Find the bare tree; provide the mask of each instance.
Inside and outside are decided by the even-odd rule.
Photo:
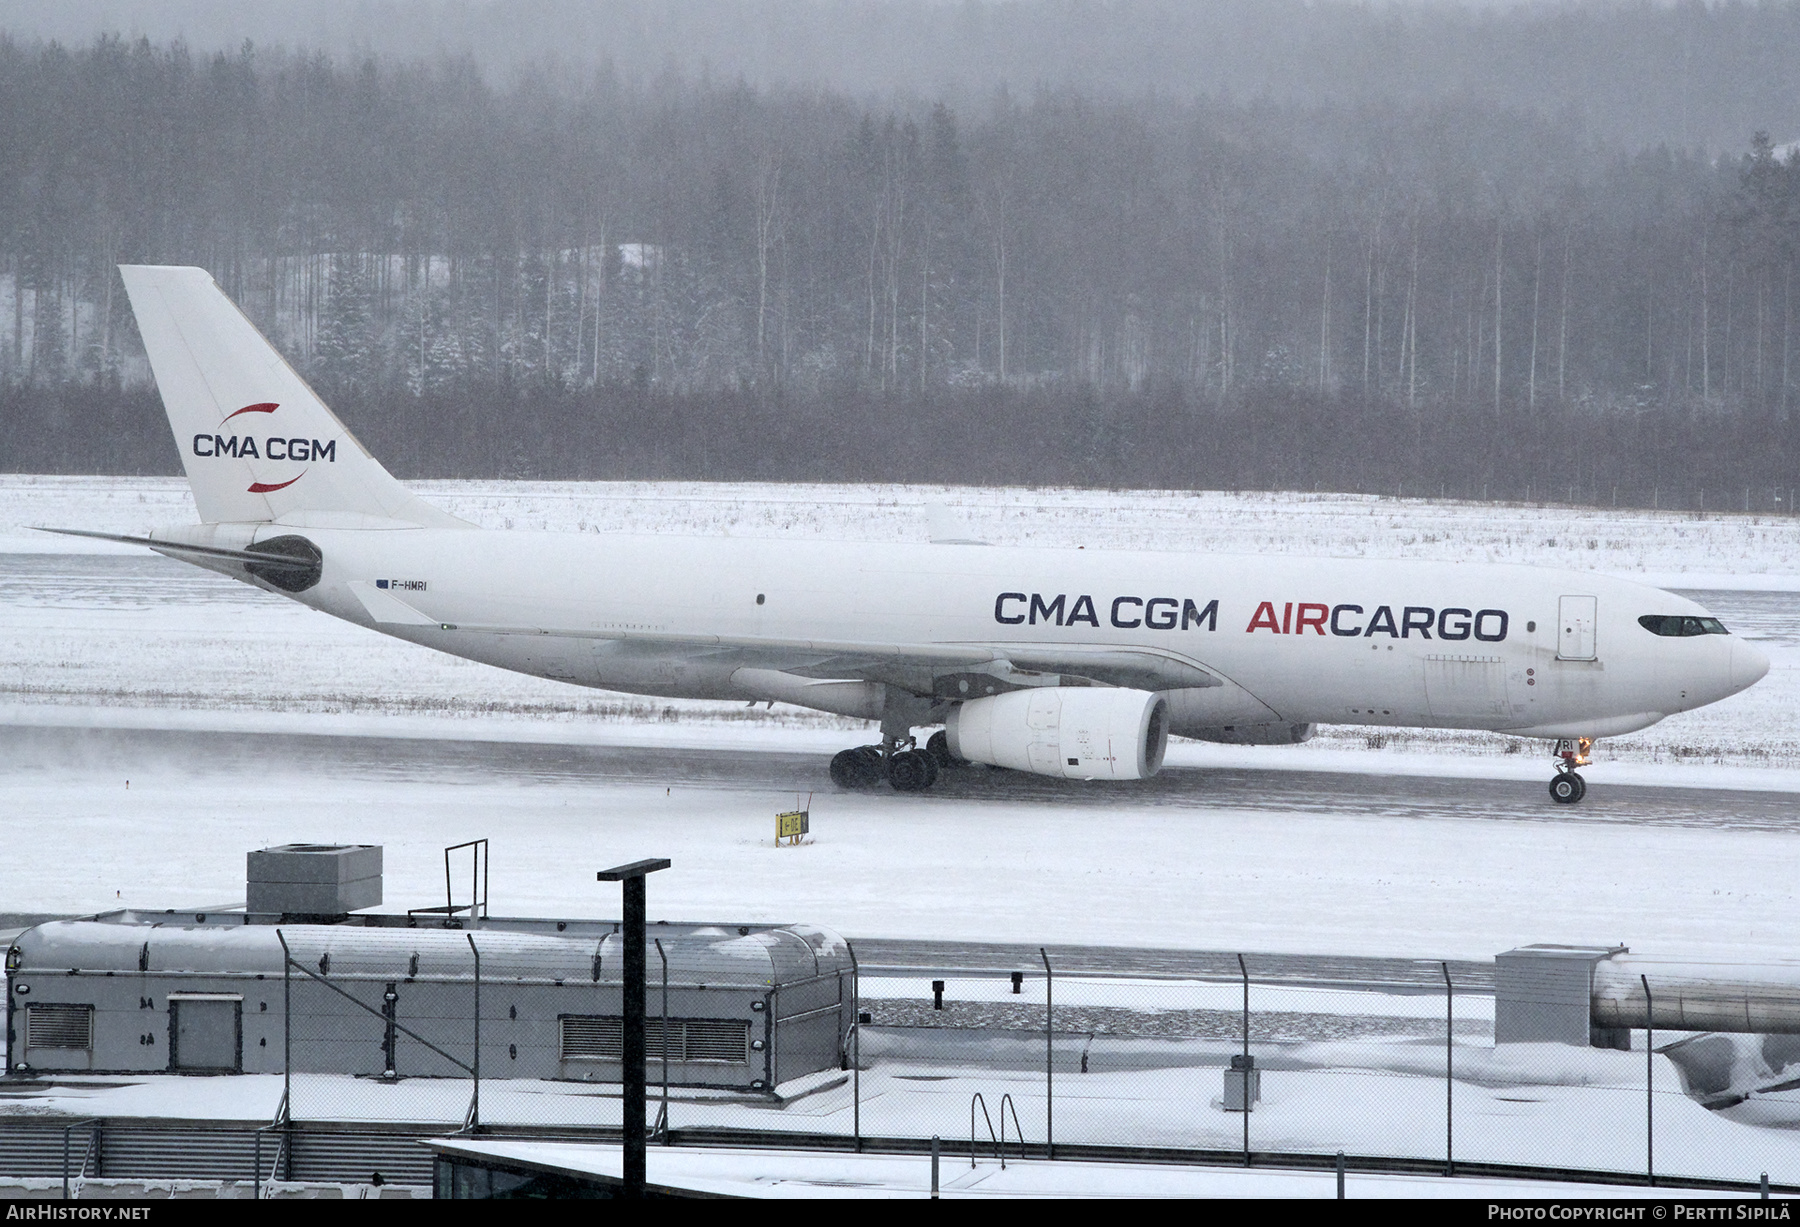
[[[757,292],[756,325],[756,367],[759,378],[768,370],[767,349],[767,323],[771,258],[779,239],[781,159],[778,154],[765,153],[759,157],[756,175],[755,226],[756,230]]]

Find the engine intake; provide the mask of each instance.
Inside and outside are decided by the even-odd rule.
[[[1092,780],[1147,779],[1161,769],[1168,738],[1167,702],[1160,695],[1142,690],[1096,687],[1039,687],[963,702],[951,713],[945,729],[949,748],[958,758],[1061,778]]]

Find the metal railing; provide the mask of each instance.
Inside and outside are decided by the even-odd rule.
[[[983,1096],[979,1091],[971,1097],[970,1108],[970,1134],[969,1161],[972,1169],[977,1166],[977,1157],[976,1107],[980,1107],[981,1114],[996,1155],[1004,1168],[1004,1156]]]
[[[1392,1013],[1306,1013],[1278,994],[1305,992],[1292,980],[1258,985],[1253,958],[1238,958],[1231,977],[1063,975],[1040,947],[1043,983],[1021,991],[1036,969],[887,967],[867,986],[853,977],[840,993],[852,1020],[821,1038],[846,1077],[808,1083],[809,1107],[792,1112],[783,1096],[696,1090],[674,1095],[665,1051],[662,1095],[654,1135],[665,1145],[730,1145],[898,1153],[918,1152],[969,1094],[971,1163],[978,1162],[983,1121],[997,1162],[1026,1157],[1322,1168],[1344,1151],[1347,1169],[1755,1190],[1765,1169],[1777,1191],[1800,1190],[1800,1130],[1730,1125],[1758,1148],[1735,1153],[1701,1135],[1728,1121],[1687,1095],[1661,1032],[1643,1031],[1644,1057],[1571,1045],[1493,1045],[1482,1037],[1485,990],[1464,990],[1443,961],[1385,996]],[[472,1023],[473,1057],[426,1026],[424,1035],[288,955],[283,996],[292,1011],[300,988],[345,998],[468,1078],[410,1076],[411,1091],[467,1092],[467,1111],[441,1122],[395,1118],[377,1134],[348,1128],[345,1116],[292,1111],[298,1074],[284,1061],[281,1102],[262,1126],[190,1128],[87,1118],[66,1122],[0,1117],[0,1176],[61,1174],[68,1198],[103,1169],[112,1180],[115,1139],[150,1139],[219,1156],[196,1164],[255,1188],[294,1177],[327,1141],[368,1152],[364,1173],[395,1164],[394,1141],[480,1130],[485,1135],[608,1141],[620,1135],[613,1098],[585,1088],[564,1100],[562,1117],[530,1116],[545,1095],[496,1099],[497,1120],[483,1118],[478,1006]],[[312,1098],[381,1084],[347,1076],[306,1086]],[[1027,1143],[1021,1123],[1042,1094],[1043,1143]],[[1242,1111],[1209,1097],[1239,1074]],[[481,992],[480,949],[468,935],[477,975],[455,993]],[[925,985],[948,978],[954,1000],[934,1003]],[[1560,1133],[1543,1128],[1552,1099],[1561,1099]],[[1648,1018],[1664,996],[1642,975]],[[983,1093],[1000,1092],[997,1125]],[[291,1013],[281,1039],[290,1054],[294,1039]],[[1390,1033],[1373,1025],[1385,1019],[1405,1024]],[[570,1113],[601,1108],[581,1124]],[[1060,1090],[1063,1139],[1055,1140]]]
[[[81,1128],[88,1128],[89,1132],[79,1169],[76,1175],[76,1192],[79,1193],[79,1183],[87,1178],[89,1162],[98,1158],[98,1149],[102,1122],[95,1118],[66,1124],[62,1131],[62,1200],[72,1200],[70,1174],[71,1140],[74,1131]]]
[[[1025,1145],[1022,1128],[1019,1122],[1016,1105],[1010,1093],[1004,1093],[997,1110],[1000,1118],[1000,1127],[999,1150],[1001,1168],[1005,1169],[1006,1125],[1009,1110],[1013,1120],[1015,1139],[1019,1146],[1019,1157],[1023,1159]]]

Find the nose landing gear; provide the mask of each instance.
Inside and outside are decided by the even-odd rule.
[[[1560,771],[1549,784],[1550,795],[1554,801],[1560,804],[1573,804],[1578,802],[1584,797],[1586,788],[1585,781],[1578,773],[1571,771]]]
[[[1559,804],[1576,804],[1585,796],[1586,784],[1576,769],[1589,764],[1592,738],[1560,739],[1555,753],[1558,759],[1557,773],[1549,783],[1549,791],[1553,801]]]

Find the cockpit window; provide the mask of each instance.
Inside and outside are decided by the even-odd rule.
[[[1730,633],[1717,618],[1680,615],[1645,615],[1638,619],[1640,625],[1654,634],[1665,637],[1685,637],[1716,634],[1721,636]]]

